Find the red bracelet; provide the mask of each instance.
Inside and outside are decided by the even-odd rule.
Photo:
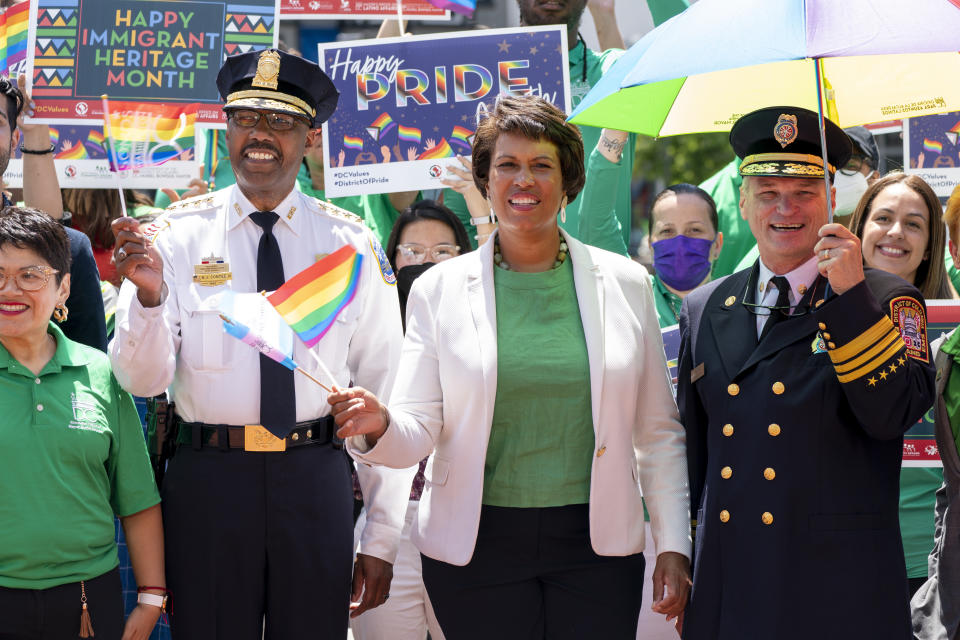
[[[166,595],[170,595],[171,593],[169,590],[163,587],[151,586],[139,586],[137,589],[137,593],[140,593],[152,590],[161,591]]]

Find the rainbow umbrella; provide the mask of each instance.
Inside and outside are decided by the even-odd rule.
[[[576,124],[614,128],[658,137],[690,133],[728,131],[739,116],[765,106],[792,105],[820,111],[842,127],[960,109],[960,0],[793,0],[701,0],[652,31],[627,51],[582,100],[569,119]]]

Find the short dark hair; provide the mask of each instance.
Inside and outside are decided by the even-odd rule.
[[[394,224],[387,243],[386,252],[391,265],[396,273],[396,252],[403,229],[410,223],[423,219],[436,220],[447,224],[453,232],[461,253],[469,252],[472,248],[467,231],[461,221],[449,208],[430,199],[425,199],[414,203],[405,209],[398,217]]]
[[[710,221],[713,227],[715,234],[719,231],[719,221],[717,208],[714,199],[704,190],[698,186],[687,183],[677,183],[666,188],[656,195],[650,207],[648,221],[648,234],[652,239],[653,225],[653,211],[660,200],[670,195],[676,195],[687,194],[699,197],[706,203],[709,209]]]
[[[5,77],[0,77],[0,94],[6,96],[7,100],[7,112],[11,135],[16,128],[19,115],[22,110],[24,103],[23,94],[12,81]]]
[[[32,251],[42,258],[53,268],[57,270],[56,281],[59,286],[64,274],[69,273],[71,261],[69,239],[61,224],[36,208],[9,206],[0,209],[0,249],[9,244],[17,248]]]
[[[481,120],[475,133],[472,159],[474,181],[482,195],[486,198],[491,158],[498,137],[504,133],[519,134],[533,141],[546,140],[557,148],[563,183],[563,188],[568,200],[572,201],[582,189],[585,181],[584,152],[581,134],[577,126],[567,122],[565,113],[539,96],[523,95],[499,98],[488,115]]]

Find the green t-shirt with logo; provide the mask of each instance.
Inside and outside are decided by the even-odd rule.
[[[0,345],[0,399],[4,413],[0,425],[0,547],[0,588],[43,589],[97,577],[119,566],[113,516],[127,517],[157,504],[160,500],[152,473],[139,417],[130,394],[119,386],[105,354],[67,339],[52,322],[47,330],[58,341],[55,355],[36,376]]]

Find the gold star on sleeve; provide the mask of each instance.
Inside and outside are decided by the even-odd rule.
[[[896,372],[897,368],[897,367],[896,363],[891,363],[890,368],[890,372],[892,373]]]
[[[886,371],[881,371],[879,374],[881,380],[885,380],[888,375]]]
[[[901,356],[901,357],[898,358],[898,362],[901,366],[905,364],[905,358]]]
[[[877,381],[875,377],[870,377],[868,380],[869,387],[870,386],[875,386]]]

